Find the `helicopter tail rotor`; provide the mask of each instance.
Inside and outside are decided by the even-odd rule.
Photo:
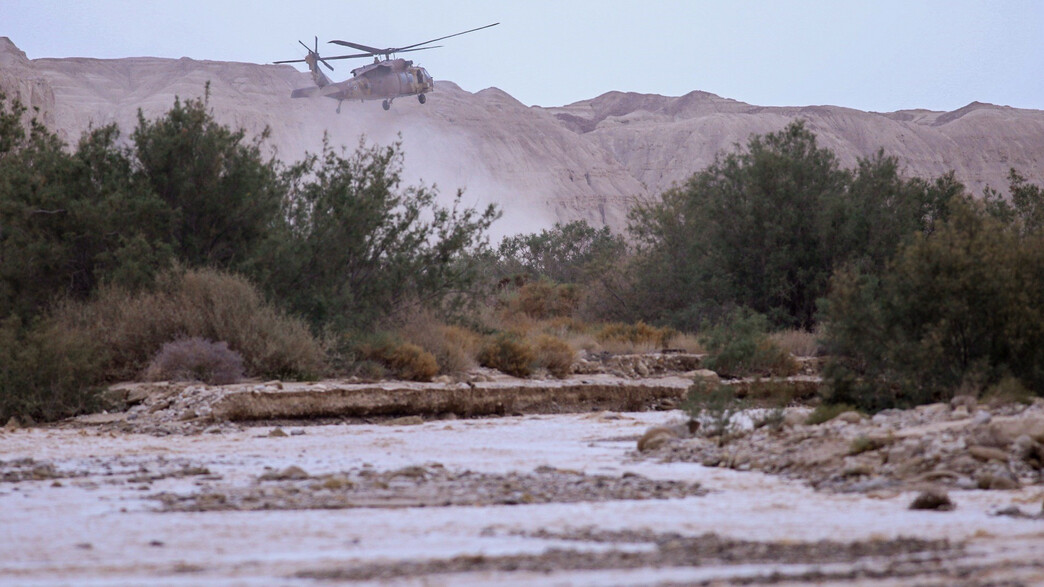
[[[318,69],[319,62],[331,71],[335,68],[327,62],[318,52],[318,39],[316,35],[314,41],[314,48],[307,45],[299,40],[299,44],[306,49],[307,53],[305,58],[301,59],[275,61],[276,64],[299,63],[306,63],[312,68]]]

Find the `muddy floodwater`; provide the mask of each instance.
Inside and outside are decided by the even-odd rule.
[[[102,426],[18,429],[0,433],[0,585],[291,585],[370,584],[393,585],[689,585],[693,584],[946,585],[1044,585],[1044,520],[1036,516],[1044,496],[1040,484],[1009,491],[949,490],[953,511],[910,511],[915,490],[869,493],[815,490],[801,480],[637,455],[636,440],[651,426],[677,423],[679,411],[630,413],[602,412],[360,424],[218,424],[192,433],[159,435],[119,431]],[[1034,515],[996,515],[1016,508]]]

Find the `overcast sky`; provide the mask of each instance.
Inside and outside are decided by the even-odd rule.
[[[338,38],[378,47],[403,46],[495,22],[500,26],[445,41],[444,48],[404,55],[425,66],[435,78],[452,80],[471,92],[495,85],[528,105],[558,106],[614,90],[674,95],[700,90],[758,105],[793,106],[828,104],[880,112],[909,108],[953,110],[975,100],[1024,108],[1044,109],[1044,1],[1028,0],[910,0],[824,1],[522,0],[517,1],[425,0],[259,0],[243,1],[211,0],[0,0],[0,36],[7,36],[32,59],[47,57],[86,57],[109,58],[149,56],[263,63],[303,57],[298,41],[318,35],[322,55],[344,54],[345,49],[325,42]],[[346,77],[351,66],[335,64],[334,80]]]

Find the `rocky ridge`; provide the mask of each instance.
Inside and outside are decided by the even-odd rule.
[[[908,175],[934,177],[952,169],[974,194],[988,185],[1004,190],[1008,169],[1015,167],[1031,181],[1044,184],[1044,112],[977,103],[947,113],[922,110],[874,113],[833,106],[761,107],[697,91],[678,97],[616,92],[557,108],[527,107],[496,87],[472,93],[443,80],[423,107],[411,99],[401,98],[388,113],[376,102],[345,104],[339,116],[332,100],[291,100],[290,91],[311,84],[309,76],[288,66],[156,58],[98,59],[30,59],[9,39],[0,36],[0,89],[39,109],[39,118],[71,143],[88,127],[116,122],[126,133],[135,126],[139,109],[147,118],[163,114],[178,96],[185,99],[201,96],[209,82],[209,102],[218,120],[256,134],[268,127],[272,154],[288,162],[321,148],[324,132],[334,147],[354,148],[362,136],[384,144],[401,138],[406,152],[406,181],[437,183],[446,202],[462,187],[467,205],[499,204],[506,214],[493,232],[507,234],[537,230],[557,221],[580,219],[621,229],[634,202],[664,190],[710,164],[718,152],[734,148],[752,134],[777,131],[795,119],[802,119],[847,167],[880,149],[901,159]]]

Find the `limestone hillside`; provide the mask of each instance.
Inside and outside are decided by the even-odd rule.
[[[413,98],[399,98],[388,113],[377,102],[345,103],[339,115],[332,99],[290,99],[291,90],[311,85],[310,77],[290,66],[155,58],[98,59],[73,58],[29,60],[7,37],[0,37],[0,90],[40,109],[39,118],[72,144],[87,127],[116,122],[128,133],[135,125],[139,108],[150,118],[166,112],[176,97],[199,98],[210,81],[210,104],[218,121],[257,133],[269,127],[271,153],[285,161],[297,161],[305,151],[319,151],[325,132],[332,144],[353,149],[362,137],[385,144],[401,136],[406,152],[406,181],[436,183],[447,201],[461,188],[468,206],[496,202],[505,212],[494,233],[507,234],[537,230],[559,220],[585,219],[595,224],[623,228],[628,207],[637,199],[657,193],[710,164],[717,152],[745,142],[750,134],[777,131],[794,119],[801,119],[849,166],[880,148],[902,159],[908,175],[936,176],[951,169],[976,194],[988,184],[1004,190],[1008,171],[1013,166],[1034,183],[1044,183],[1044,111],[974,103],[952,112],[910,110],[888,113],[871,113],[836,106],[760,107],[697,91],[678,97],[614,92],[558,108],[527,107],[495,87],[470,94],[449,81],[440,81],[425,106]]]

